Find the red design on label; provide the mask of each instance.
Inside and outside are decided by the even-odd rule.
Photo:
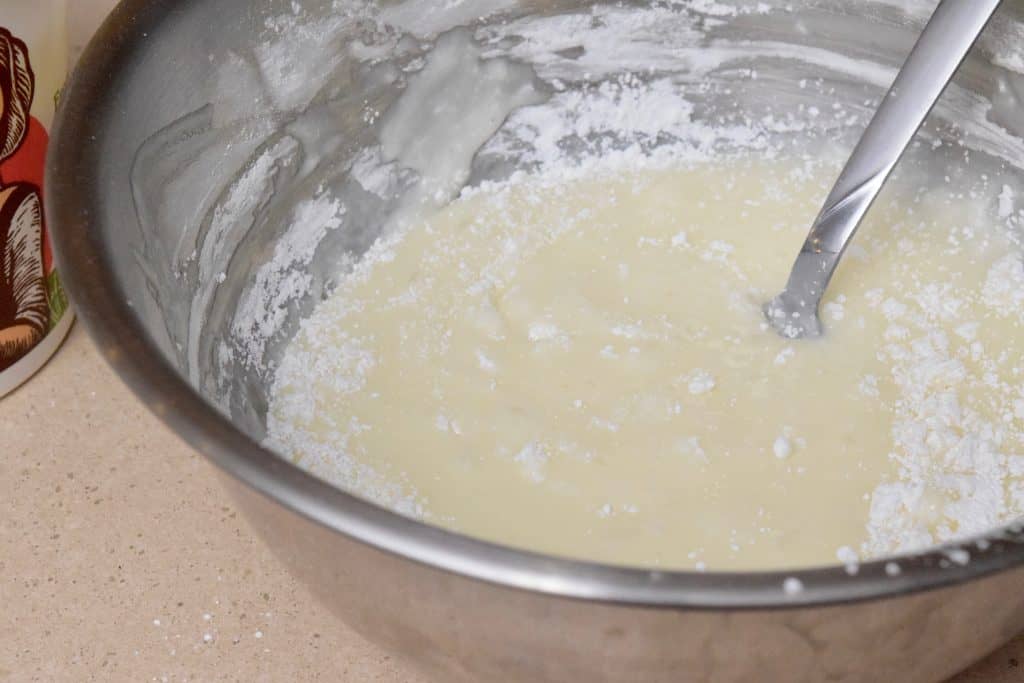
[[[16,183],[26,183],[36,187],[42,199],[43,193],[46,155],[49,139],[47,131],[37,119],[30,117],[26,135],[17,151],[10,157],[0,161],[0,187]],[[52,271],[52,255],[46,234],[44,218],[43,254],[44,268],[47,275]]]
[[[42,185],[47,137],[45,130],[30,114],[35,91],[35,76],[31,66],[27,44],[0,26],[0,372],[13,365],[35,347],[46,336],[52,322],[50,301],[55,289],[48,286],[48,275],[52,266],[49,249],[44,240]]]

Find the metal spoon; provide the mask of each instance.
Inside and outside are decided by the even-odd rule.
[[[889,175],[1002,0],[941,0],[861,138],[819,213],[795,262],[784,291],[763,307],[768,323],[782,336],[789,338],[818,337],[823,331],[818,310],[821,299],[844,251]]]

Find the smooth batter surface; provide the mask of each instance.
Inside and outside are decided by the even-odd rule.
[[[828,332],[824,340],[792,342],[777,337],[763,322],[760,305],[779,289],[834,172],[786,162],[732,162],[726,165],[518,183],[466,197],[374,252],[304,324],[279,367],[269,418],[270,444],[322,477],[396,509],[481,538],[541,551],[614,563],[680,568],[759,569],[826,564],[916,548],[986,528],[1022,512],[1024,405],[1020,382],[1022,274],[1021,258],[987,204],[944,189],[890,195],[876,206],[830,288],[822,313]]]

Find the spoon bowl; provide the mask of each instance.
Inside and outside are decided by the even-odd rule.
[[[1002,0],[941,0],[849,159],[824,204],[793,266],[784,291],[764,306],[765,316],[770,326],[783,337],[794,339],[820,337],[824,330],[818,311],[823,296],[844,252],[893,169],[986,26]]]

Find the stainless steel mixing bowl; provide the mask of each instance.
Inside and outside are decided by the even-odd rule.
[[[940,681],[1024,629],[1024,550],[1019,526],[959,545],[971,558],[947,548],[888,562],[790,572],[709,574],[603,566],[525,552],[468,538],[403,517],[330,486],[264,448],[267,389],[276,359],[301,318],[330,288],[342,265],[358,260],[419,180],[417,170],[389,165],[387,192],[373,194],[352,181],[353,159],[376,146],[383,121],[442,33],[459,24],[487,58],[512,58],[505,64],[546,98],[612,81],[626,71],[645,79],[666,75],[693,103],[686,121],[782,121],[754,131],[747,143],[777,137],[847,140],[879,96],[935,2],[885,1],[603,3],[574,0],[465,0],[440,4],[424,0],[375,3],[275,0],[125,0],[94,39],[65,90],[49,165],[47,204],[59,265],[78,311],[106,358],[154,412],[223,471],[227,487],[279,558],[350,626],[445,681]],[[922,144],[915,154],[950,173],[1014,172],[1024,158],[1021,59],[1021,4],[1008,1],[923,134],[927,140],[955,140],[951,145]],[[343,227],[326,233],[304,258],[278,261],[278,280],[298,274],[297,297],[278,301],[264,276],[286,234],[288,198],[328,191],[349,207]],[[477,151],[465,183],[500,177],[533,163],[513,145]],[[616,147],[616,131],[588,131],[560,141],[565,150]],[[842,118],[823,106],[812,136],[794,114],[825,98],[842,103]],[[648,147],[681,142],[639,130],[626,144]],[[247,300],[264,306],[248,327],[238,326],[236,312]],[[263,162],[269,170],[251,183],[251,171]],[[562,30],[532,30],[541,19]],[[963,167],[964,148],[974,149],[970,167]]]

